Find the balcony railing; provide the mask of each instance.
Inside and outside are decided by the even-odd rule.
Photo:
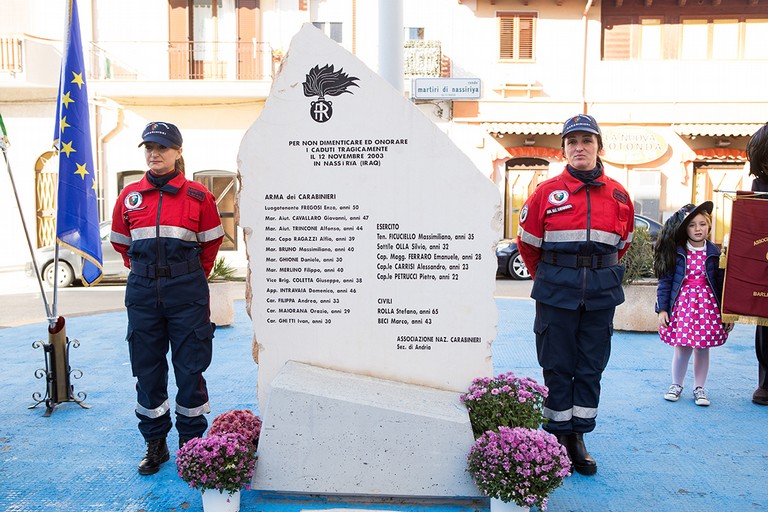
[[[12,75],[23,71],[22,58],[22,39],[16,37],[2,36],[0,39],[0,72],[9,73]]]
[[[147,80],[168,79],[191,80],[272,80],[282,57],[268,42],[191,42],[187,41],[157,42],[109,42],[101,41],[91,45],[91,78],[103,80]],[[450,60],[441,53],[440,41],[406,41],[404,47],[404,76],[409,77],[450,77]]]
[[[266,42],[191,42],[187,41],[155,42],[101,42],[91,44],[91,78],[103,80],[150,80],[167,79],[190,80],[272,80],[279,62],[274,59],[271,45]]]
[[[233,81],[238,80],[268,81],[273,79],[282,58],[281,52],[274,52],[269,42],[252,41],[248,42],[130,41],[101,41],[90,44],[88,67],[90,79],[124,81],[193,80]],[[12,78],[45,83],[57,83],[61,54],[56,42],[27,36],[1,35],[0,40],[0,74],[7,74]],[[451,60],[441,53],[440,41],[406,41],[404,47],[404,77],[450,77]]]
[[[427,40],[409,40],[404,42],[404,77],[450,77],[450,59],[442,54],[441,45],[441,41]]]

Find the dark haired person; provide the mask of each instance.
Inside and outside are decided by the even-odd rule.
[[[631,243],[634,227],[634,207],[629,195],[621,184],[605,175],[602,163],[598,156],[603,147],[601,132],[593,116],[581,114],[565,120],[562,132],[562,153],[568,163],[562,173],[539,184],[520,211],[518,242],[519,250],[534,281],[531,296],[536,302],[535,332],[538,359],[549,394],[545,402],[544,415],[548,421],[545,429],[554,434],[566,448],[576,471],[589,476],[597,472],[597,464],[585,447],[583,434],[594,431],[598,409],[601,377],[609,359],[615,307],[624,301],[622,282],[624,268],[618,263]]]
[[[128,317],[127,338],[133,375],[137,378],[137,396],[136,415],[139,419],[139,430],[147,444],[146,454],[137,467],[140,475],[157,474],[161,464],[169,459],[166,437],[172,427],[171,410],[167,388],[168,378],[167,354],[170,346],[177,389],[175,400],[176,428],[179,434],[179,445],[194,437],[202,437],[208,425],[204,413],[210,412],[206,383],[203,374],[211,362],[214,325],[210,323],[208,277],[224,234],[214,197],[203,185],[186,179],[183,173],[182,137],[177,127],[170,123],[152,122],[144,129],[141,143],[149,170],[140,181],[128,185],[121,192],[113,209],[111,242],[130,270],[126,288],[125,301]]]
[[[751,136],[746,149],[747,156],[750,162],[750,173],[754,178],[751,190],[755,192],[768,194],[768,123],[766,123]],[[755,346],[758,365],[758,386],[752,396],[752,402],[759,405],[768,405],[768,325],[756,325]],[[768,200],[768,195],[764,195],[764,199]]]

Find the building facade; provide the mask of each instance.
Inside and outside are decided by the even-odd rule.
[[[604,130],[606,171],[627,186],[638,212],[661,221],[685,203],[712,199],[716,205],[714,240],[721,243],[729,227],[730,192],[751,186],[744,150],[748,137],[768,119],[768,100],[762,84],[768,82],[768,4],[750,0],[393,0],[403,13],[403,47],[403,90],[422,112],[442,128],[498,188],[505,208],[505,237],[517,234],[517,211],[539,181],[562,170],[559,133],[564,119],[582,111],[595,116]],[[236,226],[237,156],[241,138],[260,113],[293,36],[304,23],[311,23],[375,70],[380,69],[380,2],[363,0],[137,0],[130,2],[78,0],[86,64],[101,219],[108,220],[118,191],[146,170],[142,152],[137,147],[142,129],[148,121],[161,120],[177,123],[183,134],[187,175],[205,183],[217,196],[227,235],[221,254],[236,266],[246,264],[242,233]],[[42,246],[54,241],[56,155],[51,151],[66,0],[4,0],[0,26],[0,108],[12,145],[8,153],[23,210],[18,212],[5,174],[1,180],[0,223],[9,249],[0,253],[0,269],[20,266],[29,259],[18,213],[24,215],[34,245]],[[423,97],[411,89],[418,79],[429,77],[462,83],[469,79],[481,83],[478,97]]]

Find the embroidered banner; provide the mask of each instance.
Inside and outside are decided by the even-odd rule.
[[[768,195],[758,196],[750,192],[739,192],[733,202],[731,232],[726,254],[726,268],[722,307],[723,322],[735,322],[760,325],[768,325]]]

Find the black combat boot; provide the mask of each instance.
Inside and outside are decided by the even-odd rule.
[[[158,472],[162,463],[168,461],[170,457],[165,437],[160,439],[147,441],[147,451],[145,456],[140,462],[138,466],[138,473],[142,475],[150,475]]]
[[[597,465],[595,460],[588,452],[585,446],[583,438],[583,433],[575,432],[563,436],[568,454],[572,462],[574,470],[583,475],[594,475],[597,471]],[[562,436],[558,436],[559,441]]]
[[[195,437],[181,436],[179,438],[179,449],[180,449],[189,441]]]

